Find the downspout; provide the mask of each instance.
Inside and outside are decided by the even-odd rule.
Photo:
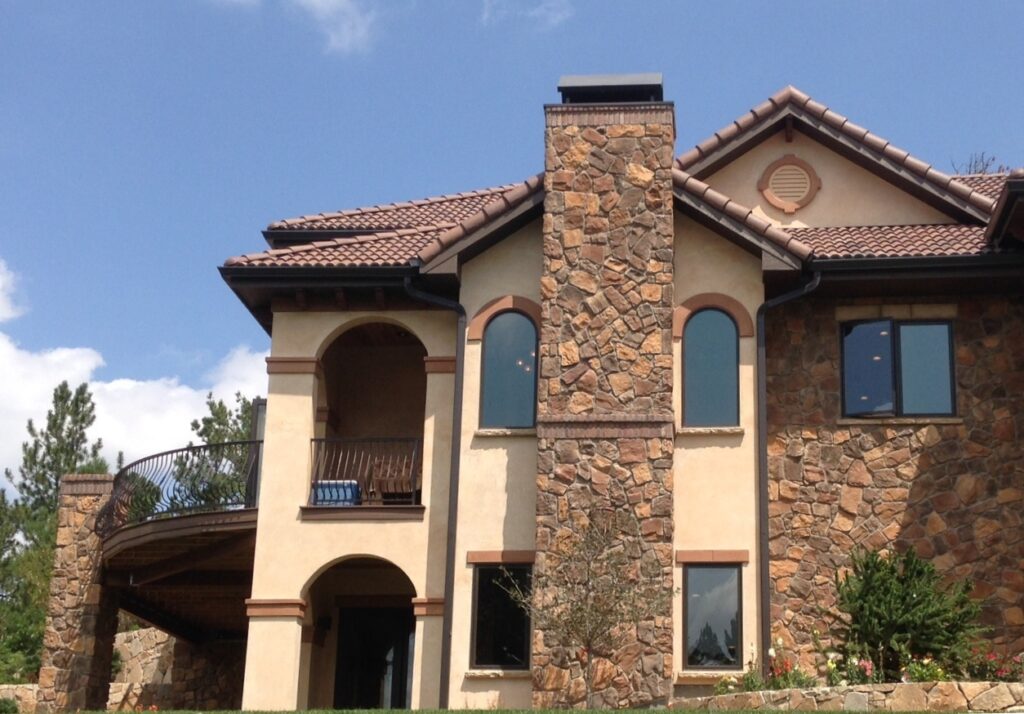
[[[404,288],[409,297],[455,312],[458,316],[456,342],[453,420],[451,442],[450,473],[448,501],[443,611],[442,622],[442,644],[440,669],[439,709],[448,709],[452,643],[453,599],[460,468],[465,339],[467,321],[465,308],[458,302],[430,293],[422,291],[412,285],[412,278],[408,276],[404,280]]]
[[[769,534],[768,524],[769,512],[767,441],[768,437],[765,317],[768,310],[811,293],[819,287],[821,272],[816,270],[809,281],[795,289],[764,302],[758,309],[756,315],[757,345],[757,408],[758,420],[757,437],[758,459],[758,510],[759,530],[758,539],[759,561],[759,607],[762,668],[766,666],[767,651],[771,648],[771,611],[768,538]]]

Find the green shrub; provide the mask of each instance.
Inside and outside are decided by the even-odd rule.
[[[13,699],[0,699],[0,714],[18,714],[18,705]]]
[[[838,616],[832,634],[845,661],[850,663],[866,659],[873,663],[871,678],[875,681],[899,681],[905,664],[930,658],[946,672],[956,675],[966,672],[973,641],[983,631],[976,623],[981,607],[969,597],[973,585],[965,579],[944,590],[934,566],[909,550],[903,554],[891,554],[885,557],[874,551],[856,551],[851,556],[851,569],[844,577],[836,576]]]

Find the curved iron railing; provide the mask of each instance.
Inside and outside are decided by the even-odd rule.
[[[98,516],[97,530],[103,537],[124,526],[160,518],[199,512],[221,511],[255,507],[259,474],[261,441],[239,441],[188,447],[165,452],[140,459],[122,468],[115,477],[111,498]]]

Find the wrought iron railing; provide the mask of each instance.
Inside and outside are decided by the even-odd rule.
[[[154,519],[198,512],[221,511],[255,507],[258,487],[261,441],[239,441],[188,447],[161,453],[138,460],[122,468],[115,477],[111,499],[100,513],[97,528],[101,535],[107,535],[121,527]]]
[[[417,505],[421,502],[422,473],[421,464],[421,441],[417,439],[386,439],[382,438],[350,439],[313,439],[312,444],[312,476],[309,503],[314,506]]]

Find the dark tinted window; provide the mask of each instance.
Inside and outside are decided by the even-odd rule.
[[[480,423],[481,427],[533,427],[536,397],[536,359],[537,337],[535,326],[529,318],[517,312],[505,312],[493,318],[485,328],[483,340],[483,390]]]
[[[685,619],[686,667],[734,667],[740,665],[741,622],[740,603],[740,567],[736,565],[714,566],[703,566],[689,565],[685,571]]]
[[[701,311],[690,317],[685,326],[683,347],[684,393],[684,425],[690,427],[721,426],[738,426],[738,344],[737,329],[731,317],[719,310],[710,309]]]
[[[844,407],[844,412],[849,415],[863,415],[892,413],[894,409],[893,360],[893,346],[892,323],[886,320],[872,322],[847,324],[842,327]]]
[[[529,659],[530,625],[528,616],[511,598],[507,589],[512,581],[524,592],[529,592],[531,571],[530,566],[477,566],[476,571],[476,581],[473,656],[472,667],[528,668]]]
[[[908,324],[899,324],[900,385],[901,413],[911,415],[953,414],[952,374],[950,338],[950,326],[946,324]]]

